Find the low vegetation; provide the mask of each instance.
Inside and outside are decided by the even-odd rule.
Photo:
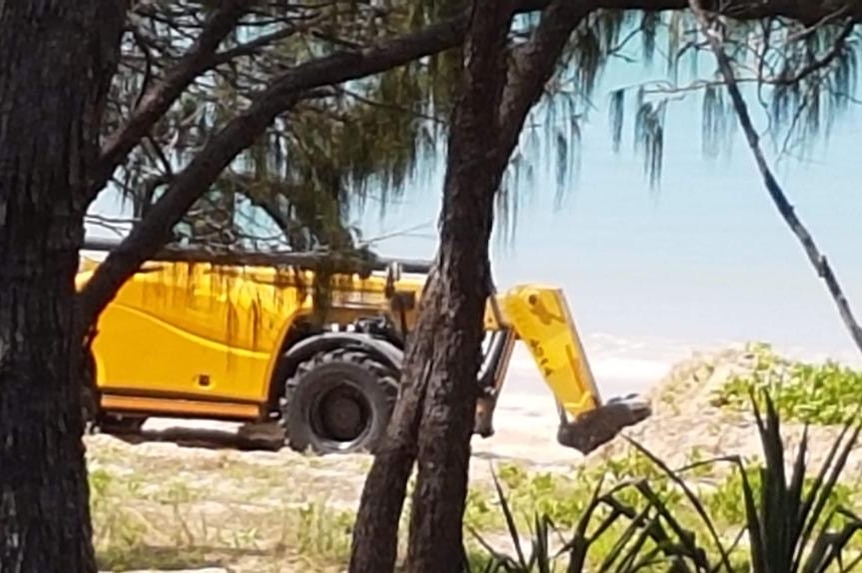
[[[492,556],[484,569],[521,573],[555,571],[703,571],[752,572],[851,571],[862,559],[857,534],[862,527],[862,522],[848,506],[847,492],[836,486],[845,456],[858,437],[858,429],[835,444],[832,460],[819,471],[815,479],[806,479],[805,445],[797,453],[790,476],[784,474],[786,459],[781,444],[778,417],[767,398],[767,416],[758,422],[767,462],[763,467],[747,468],[736,458],[721,460],[738,465],[737,482],[725,483],[708,495],[689,487],[681,472],[665,467],[660,460],[652,459],[678,491],[670,495],[648,478],[633,478],[607,490],[597,487],[567,539],[561,535],[547,515],[536,513],[531,534],[532,553],[527,557],[517,540],[515,556],[500,554],[486,544]],[[503,511],[509,519],[511,536],[515,541],[518,529],[504,500]],[[554,534],[563,540],[559,551],[550,551]],[[636,497],[630,501],[619,495],[626,490]]]
[[[747,407],[749,394],[752,390],[759,397],[765,390],[772,396],[781,419],[816,425],[839,425],[858,418],[860,408],[859,389],[862,385],[862,372],[832,361],[813,363],[791,360],[776,353],[770,345],[758,344],[749,346],[757,362],[750,375],[732,377],[716,396],[716,403],[738,409]],[[762,398],[758,404],[763,407]]]
[[[170,456],[153,464],[151,454],[140,455],[132,448],[118,447],[94,453],[90,475],[95,544],[101,571],[111,571],[192,569],[230,564],[235,571],[264,573],[314,571],[335,571],[348,558],[350,535],[354,513],[342,500],[352,496],[352,488],[331,487],[328,498],[325,489],[312,481],[329,472],[327,467],[317,467],[315,460],[296,455],[286,464],[275,464],[267,457],[246,463],[236,460],[244,454],[237,452],[206,452],[213,455],[186,455],[186,459]],[[352,463],[349,468],[361,480],[364,464]],[[333,482],[343,482],[339,475],[332,475]]]
[[[803,437],[796,452],[786,448],[781,420],[826,424],[846,423],[855,412],[850,395],[860,374],[834,364],[807,366],[778,357],[767,347],[759,346],[752,376],[732,376],[717,394],[723,408],[753,412],[763,454],[755,461],[729,456],[707,459],[701,451],[689,451],[687,467],[670,468],[635,441],[622,455],[551,469],[507,462],[494,464],[476,463],[484,471],[474,471],[464,522],[468,571],[528,573],[596,571],[754,572],[849,571],[862,556],[862,536],[854,535],[862,524],[852,509],[862,501],[862,488],[842,473],[859,433],[851,424],[844,427],[822,467],[808,467],[809,442]],[[348,557],[353,514],[368,460],[359,456],[336,460],[270,453],[213,452],[199,458],[181,453],[171,460],[154,453],[136,458],[135,448],[107,447],[107,440],[91,450],[92,502],[100,564],[103,570],[174,569],[229,564],[233,572],[342,571]],[[819,400],[817,409],[806,408],[807,399]]]

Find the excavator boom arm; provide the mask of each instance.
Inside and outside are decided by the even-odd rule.
[[[493,433],[493,411],[508,367],[513,341],[520,340],[526,345],[544,381],[553,393],[560,410],[560,427],[557,438],[560,443],[587,453],[611,439],[624,427],[639,422],[651,414],[650,405],[634,400],[631,395],[627,400],[616,398],[604,404],[602,399],[564,293],[558,288],[531,284],[517,286],[500,295],[490,298],[485,320],[485,329],[494,332],[495,338],[480,380],[487,393],[481,397],[477,411],[477,430],[485,436]]]
[[[557,288],[529,285],[513,288],[497,299],[505,323],[525,345],[533,358],[545,382],[566,412],[576,417],[601,405],[601,397],[563,292]]]

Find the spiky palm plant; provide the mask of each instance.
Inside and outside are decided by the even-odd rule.
[[[808,470],[806,459],[809,452],[808,429],[806,425],[788,477],[787,472],[787,457],[781,433],[781,420],[770,394],[762,392],[765,412],[761,411],[753,391],[750,395],[754,415],[763,450],[764,461],[756,473],[760,487],[756,487],[739,456],[724,457],[739,469],[741,477],[740,497],[745,509],[745,526],[743,531],[748,541],[750,570],[756,573],[824,573],[831,570],[848,571],[854,568],[862,557],[857,557],[848,563],[842,563],[841,559],[855,533],[862,529],[862,520],[848,508],[829,505],[850,454],[858,439],[861,427],[849,423],[845,424],[815,478],[806,489]],[[635,445],[658,465],[666,475],[682,487],[713,538],[721,561],[705,571],[734,571],[728,556],[733,548],[726,548],[715,531],[715,527],[695,493],[685,485],[681,477],[641,446]]]
[[[703,501],[681,476],[688,468],[675,471],[640,444],[630,441],[682,490],[700,522],[696,528],[683,525],[682,508],[670,506],[647,480],[633,480],[616,485],[609,492],[601,493],[601,482],[582,515],[571,539],[555,552],[550,549],[551,534],[558,533],[547,517],[535,516],[531,555],[527,558],[504,493],[498,483],[497,490],[517,555],[513,557],[493,550],[477,535],[491,555],[486,572],[547,573],[558,570],[560,558],[567,559],[566,572],[613,571],[624,573],[643,571],[754,573],[825,573],[829,571],[852,571],[862,560],[862,553],[846,560],[850,540],[862,527],[862,520],[848,508],[829,504],[862,427],[847,423],[833,444],[823,465],[812,481],[807,480],[808,429],[806,425],[789,477],[779,415],[768,391],[763,391],[763,412],[751,393],[751,401],[764,456],[763,465],[755,469],[756,481],[738,456],[728,456],[697,463],[731,462],[741,473],[739,497],[745,509],[745,524],[730,544],[723,540]],[[617,534],[609,551],[588,568],[587,553],[600,536]],[[643,507],[636,508],[622,502],[619,495],[624,488],[634,488],[645,502]],[[731,559],[740,543],[746,538],[748,548],[744,567]],[[586,532],[599,516],[597,509],[602,506],[608,509],[589,536]],[[610,526],[624,523],[622,530]]]

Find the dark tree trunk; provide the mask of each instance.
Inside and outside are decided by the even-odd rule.
[[[434,351],[425,357],[431,361],[431,371],[418,434],[417,485],[413,498],[406,569],[412,573],[461,573],[463,551],[462,522],[468,483],[470,444],[474,423],[483,332],[483,320],[491,283],[488,247],[493,223],[493,205],[511,149],[489,148],[488,141],[498,141],[500,135],[499,112],[506,76],[506,46],[513,13],[513,3],[505,0],[476,0],[473,5],[474,12],[465,47],[465,70],[460,97],[455,110],[447,157],[447,174],[444,182],[439,251],[440,275],[438,287],[434,295],[441,310],[439,330],[434,335]]]
[[[82,235],[89,175],[97,156],[99,126],[108,84],[115,68],[125,10],[123,2],[0,1],[0,573],[74,573],[95,571],[82,433],[81,398],[82,335],[76,316],[74,281]]]
[[[408,482],[416,456],[417,440],[422,407],[431,369],[427,357],[434,354],[435,336],[439,329],[441,313],[437,263],[429,276],[422,299],[423,307],[412,335],[402,377],[402,394],[397,402],[384,444],[377,454],[365,484],[354,529],[352,553],[349,569],[349,573],[385,573],[393,570],[397,555],[398,527]]]
[[[500,182],[508,155],[489,152],[488,141],[494,141],[498,128],[498,111],[506,78],[505,48],[512,17],[512,3],[495,0],[476,0],[464,55],[468,62],[453,120],[441,218],[441,244],[423,301],[419,323],[412,336],[404,371],[404,390],[393,417],[387,442],[376,458],[366,482],[355,529],[350,573],[379,573],[393,570],[396,557],[398,523],[411,470],[418,453],[418,478],[411,521],[407,570],[413,573],[462,571],[462,520],[466,491],[477,386],[476,379],[481,359],[482,321],[490,283],[488,248],[493,216],[493,199]]]
[[[436,264],[423,299],[418,326],[412,337],[403,376],[404,389],[390,427],[388,438],[367,479],[354,531],[351,573],[385,573],[393,570],[396,557],[397,528],[412,463],[418,459],[418,478],[413,500],[406,570],[412,573],[462,572],[462,520],[467,488],[470,452],[469,442],[473,430],[483,317],[490,284],[488,246],[493,220],[493,200],[530,108],[538,101],[571,32],[582,22],[586,9],[570,0],[551,0],[529,42],[520,46],[514,55],[515,64],[508,71],[504,62],[505,39],[511,23],[512,3],[498,0],[474,0],[465,54],[467,66],[452,124],[441,221],[441,239]]]

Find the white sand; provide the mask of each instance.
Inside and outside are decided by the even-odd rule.
[[[645,395],[652,403],[653,415],[636,426],[626,429],[623,434],[632,437],[672,464],[683,464],[694,449],[699,449],[707,455],[734,454],[750,457],[760,455],[760,445],[751,415],[729,413],[711,405],[712,393],[731,375],[745,372],[753,366],[752,356],[740,346],[714,353],[696,355],[674,367],[667,376],[648,385]],[[512,385],[519,390],[524,386],[506,383],[510,391],[504,390],[494,416],[495,435],[489,438],[473,437],[473,451],[477,460],[511,460],[546,466],[569,466],[583,462],[585,458],[579,452],[559,445],[556,441],[558,416],[553,396],[541,383],[534,392],[515,391]],[[150,419],[144,428],[148,433],[177,428],[235,433],[239,425],[218,422],[163,419]],[[837,433],[838,428],[816,428],[811,431],[813,443],[812,463],[819,463]],[[619,455],[631,446],[623,438],[618,438],[587,457],[588,461]],[[784,431],[789,446],[795,447],[802,429],[797,424],[785,424]],[[851,466],[862,466],[862,462],[855,453],[851,460]]]

